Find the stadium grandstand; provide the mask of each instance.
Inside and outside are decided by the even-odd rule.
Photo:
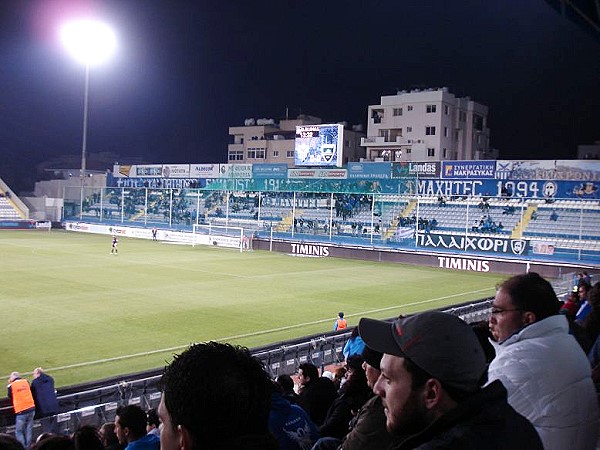
[[[553,280],[558,294],[570,293],[574,273],[584,270],[597,278],[600,268],[600,164],[596,161],[462,161],[423,163],[352,163],[352,168],[316,169],[288,169],[285,176],[269,176],[263,164],[259,172],[252,164],[207,164],[216,175],[210,179],[193,176],[209,169],[200,164],[115,166],[103,186],[65,186],[60,218],[61,225],[69,231],[152,239],[154,232],[160,241],[274,251],[304,256],[349,258],[413,264],[452,270],[513,274],[533,270]],[[61,412],[57,417],[61,430],[68,433],[85,424],[97,425],[113,419],[120,404],[137,404],[146,409],[156,407],[160,399],[158,384],[160,369],[59,389]],[[343,344],[351,333],[323,333],[252,349],[273,376],[294,373],[300,363],[309,361],[322,368],[340,363]],[[11,223],[29,223],[29,229],[39,222],[29,220],[29,208],[2,183],[0,195],[0,227],[11,229]],[[445,309],[475,326],[488,318],[491,299],[473,297],[472,301]],[[7,398],[0,403],[0,431],[14,432],[14,419]],[[40,433],[40,423],[36,420],[35,433]]]

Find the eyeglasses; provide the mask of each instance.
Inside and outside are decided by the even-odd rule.
[[[493,316],[507,312],[518,311],[524,311],[521,309],[506,309],[496,308],[492,308],[491,311],[491,315]]]

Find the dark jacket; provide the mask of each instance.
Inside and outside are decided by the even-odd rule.
[[[300,393],[299,404],[309,415],[312,421],[318,426],[323,424],[329,408],[337,396],[336,388],[333,382],[327,378],[321,377],[311,381],[303,387]]]
[[[507,392],[500,381],[495,381],[459,404],[457,407],[440,417],[419,433],[410,436],[397,446],[391,447],[395,450],[407,450],[411,449],[428,450],[438,449],[455,450],[483,449],[490,450],[544,450],[541,441],[533,425],[526,419],[515,411],[507,402]]]
[[[341,393],[334,401],[328,411],[325,419],[323,423],[319,428],[322,437],[332,437],[340,439],[344,438],[349,431],[350,427],[350,421],[354,418],[353,411],[358,411],[372,395],[372,391],[368,386],[365,379],[363,384],[355,384],[351,389],[348,382],[341,388]]]
[[[53,378],[45,373],[41,373],[37,378],[33,379],[31,385],[31,389],[36,408],[36,418],[41,418],[56,414],[59,412],[59,406],[56,394],[54,382]]]
[[[364,404],[351,424],[352,430],[347,434],[338,450],[377,450],[389,448],[392,444],[399,443],[401,438],[388,433],[386,427],[386,418],[381,398],[375,395]]]
[[[269,430],[276,437],[280,450],[310,450],[319,437],[318,429],[311,420],[306,412],[298,405],[292,404],[279,393],[275,391],[272,395],[271,410],[269,416]]]

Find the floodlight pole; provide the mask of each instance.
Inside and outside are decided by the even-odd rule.
[[[85,65],[85,75],[84,98],[83,127],[81,167],[82,186],[85,184],[86,170],[87,137],[88,119],[89,88],[89,63]]]

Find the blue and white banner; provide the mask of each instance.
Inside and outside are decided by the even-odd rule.
[[[419,233],[417,235],[417,246],[421,247],[436,248],[447,250],[455,250],[469,252],[486,252],[506,254],[519,256],[528,254],[528,241],[524,239],[517,239],[497,238],[481,236],[450,235]]]

